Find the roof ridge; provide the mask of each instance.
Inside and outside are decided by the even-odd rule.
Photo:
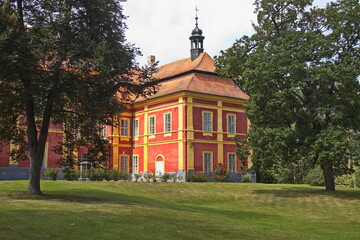
[[[184,90],[188,90],[189,87],[195,76],[195,74],[192,74],[192,76]]]
[[[205,56],[206,52],[204,52],[199,55],[202,55],[200,61],[199,59],[199,63],[192,69],[195,70],[199,67],[203,60]]]

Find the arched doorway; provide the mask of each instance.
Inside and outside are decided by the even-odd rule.
[[[160,154],[156,156],[155,163],[155,171],[156,175],[163,175],[165,172],[164,158],[163,155]]]

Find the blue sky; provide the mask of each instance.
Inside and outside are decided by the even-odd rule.
[[[141,51],[144,55],[137,59],[142,66],[146,63],[146,57],[154,54],[161,65],[190,56],[190,44],[189,37],[193,28],[195,27],[195,7],[198,6],[199,27],[203,30],[205,51],[212,56],[218,55],[220,51],[228,48],[238,39],[244,35],[248,35],[252,33],[252,28],[251,24],[256,21],[256,16],[253,12],[254,8],[253,4],[255,0],[224,0],[220,1],[212,0],[128,0],[123,5],[125,15],[129,16],[126,22],[128,28],[126,35],[128,42],[135,44]],[[315,0],[313,4],[322,7],[331,0]]]

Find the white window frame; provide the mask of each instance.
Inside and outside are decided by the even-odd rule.
[[[164,113],[164,132],[171,132],[172,130],[172,113],[170,112],[166,112],[168,113]]]
[[[132,158],[132,168],[133,174],[138,174],[139,172],[139,156],[137,155],[133,155]]]
[[[227,114],[227,132],[233,134],[237,133],[236,132],[236,115],[234,114]]]
[[[213,112],[208,111],[204,111],[203,110],[202,115],[203,131],[207,132],[211,132],[212,131],[213,117]]]
[[[228,171],[231,172],[236,172],[236,154],[234,153],[228,153]]]
[[[133,136],[135,137],[139,136],[139,119],[134,119],[133,122]]]
[[[119,160],[120,164],[120,172],[123,172],[128,173],[129,171],[128,165],[129,161],[129,156],[127,155],[120,155],[120,162]],[[126,171],[123,171],[124,170]]]
[[[153,116],[149,116],[149,133],[150,135],[154,135],[156,132],[156,117],[154,114]]]
[[[213,172],[213,153],[211,152],[203,152],[203,172],[207,173],[212,172]]]
[[[120,136],[128,137],[129,135],[129,120],[127,119],[120,119]]]

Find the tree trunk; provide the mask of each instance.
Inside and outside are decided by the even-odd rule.
[[[47,104],[45,108],[42,120],[41,130],[40,131],[39,139],[37,142],[37,133],[35,124],[31,124],[35,119],[27,119],[28,125],[27,134],[28,136],[30,156],[30,175],[28,187],[28,194],[33,194],[38,195],[42,194],[40,187],[41,169],[42,164],[46,145],[46,141],[48,134],[48,129],[49,129],[52,112],[53,103],[52,95],[50,92],[47,98]],[[32,110],[29,115],[33,114]],[[32,144],[32,142],[36,142],[36,144]],[[31,129],[35,127],[35,129]]]
[[[334,171],[333,167],[331,163],[325,163],[322,167],[326,191],[335,191],[335,184],[334,175]]]
[[[36,195],[41,195],[42,193],[40,187],[41,169],[42,163],[42,159],[40,160],[38,159],[40,156],[41,155],[43,156],[43,152],[42,154],[37,154],[39,157],[30,157],[30,175],[27,193],[29,194]]]

